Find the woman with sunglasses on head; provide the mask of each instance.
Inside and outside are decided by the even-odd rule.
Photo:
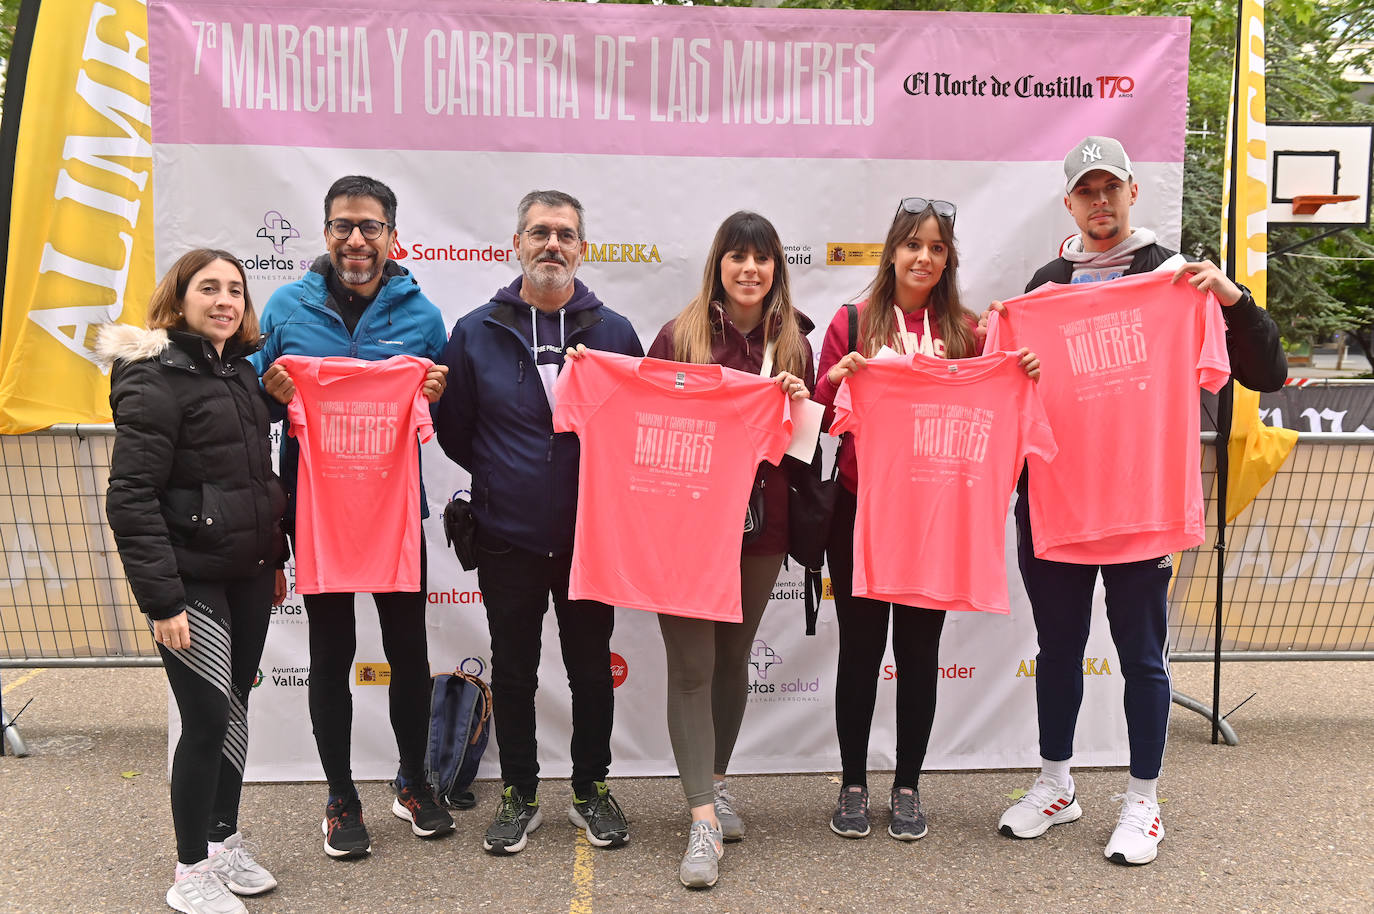
[[[180,258],[158,284],[147,309],[146,328],[111,323],[100,330],[96,352],[112,367],[110,400],[116,432],[110,463],[107,515],[132,592],[154,635],[181,718],[181,733],[172,760],[170,794],[179,863],[166,903],[187,914],[235,914],[246,909],[234,895],[256,895],[276,887],[276,879],[252,859],[238,831],[237,818],[248,740],[246,706],[268,631],[271,609],[285,600],[285,542],[279,526],[286,500],[269,457],[268,411],[247,355],[257,349],[259,332],[241,263],[226,251],[196,249]]]
[[[688,846],[680,867],[680,881],[690,888],[706,888],[716,883],[723,842],[743,839],[746,829],[724,780],[746,706],[748,689],[748,660],[755,635],[787,550],[787,475],[783,467],[765,463],[758,467],[765,497],[763,530],[742,548],[740,567],[743,622],[716,622],[662,614],[658,616],[667,656],[669,733],[692,818]],[[778,387],[793,399],[805,399],[814,381],[812,350],[806,336],[814,325],[792,306],[784,251],[774,225],[756,213],[740,211],[727,218],[717,230],[706,264],[701,289],[688,307],[664,326],[647,353],[651,357],[698,364],[713,363],[754,374],[770,373]]]
[[[842,788],[829,827],[842,837],[863,838],[870,833],[867,775],[868,746],[880,667],[887,643],[889,615],[896,668],[896,765],[890,797],[890,837],[916,841],[927,833],[918,784],[934,719],[938,681],[938,652],[945,612],[853,596],[854,528],[858,505],[857,463],[853,441],[846,435],[837,454],[841,490],[837,498],[827,553],[839,631],[835,708],[842,764]],[[840,308],[827,330],[820,355],[815,399],[826,406],[825,427],[830,427],[838,385],[885,347],[903,355],[918,352],[952,360],[981,355],[982,339],[977,333],[978,318],[962,306],[958,286],[958,257],[953,231],[957,207],[946,201],[913,197],[902,200],[887,234],[876,275],[867,288],[867,298],[857,303],[857,339],[850,340],[850,305]],[[1038,360],[1023,349],[1020,364],[1033,377],[1038,376]]]

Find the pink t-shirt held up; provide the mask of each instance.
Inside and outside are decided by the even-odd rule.
[[[1008,349],[1028,346],[1042,360],[1041,394],[1061,451],[1052,465],[1035,458],[1028,459],[1030,515],[1036,557],[1078,564],[1117,564],[1164,556],[1202,543],[1205,527],[1200,474],[1199,387],[1216,392],[1230,375],[1224,321],[1216,298],[1183,282],[1172,283],[1170,272],[1154,272],[1097,283],[1067,285],[1050,283],[1005,302],[1007,317],[990,319],[987,346]]]
[[[792,434],[788,399],[770,379],[711,364],[698,365],[592,351],[569,362],[556,383],[555,432],[576,432],[581,442],[578,501],[569,597],[707,620],[737,622],[742,620],[739,567],[745,510],[758,463],[779,463]]]
[[[854,532],[853,595],[930,609],[1009,613],[1007,578],[1002,574],[1007,508],[1023,460],[1029,455],[1052,461],[1058,449],[1034,382],[1025,374],[1015,353],[997,352],[969,359],[948,360],[922,355],[876,359],[840,384],[831,434],[851,433],[858,462],[857,512]]]
[[[303,594],[366,592],[419,592],[421,523],[418,445],[433,436],[432,420],[422,385],[432,361],[402,354],[378,362],[344,357],[309,357],[289,355],[276,360],[290,375],[297,392],[288,406],[291,433],[300,443],[296,530],[296,592]]]

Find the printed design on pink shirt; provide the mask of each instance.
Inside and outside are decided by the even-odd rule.
[[[913,456],[924,460],[912,464],[912,481],[926,481],[938,479],[953,483],[955,474],[964,476],[968,485],[973,484],[974,472],[972,464],[982,465],[986,458],[997,411],[989,407],[957,404],[919,402],[910,405],[914,429]]]
[[[334,458],[379,459],[388,457],[395,451],[404,405],[395,401],[357,401],[322,399],[316,403],[316,411],[320,418],[321,430],[319,445],[324,453]]]
[[[1080,381],[1077,389],[1079,400],[1102,394],[1104,386],[1125,381],[1144,384],[1150,376],[1148,348],[1141,307],[1132,307],[1089,316],[1058,324],[1063,335],[1070,368],[1075,376],[1091,379]]]
[[[685,477],[704,477],[709,475],[711,467],[712,447],[717,425],[715,420],[640,411],[636,411],[636,439],[634,465],[661,473]]]

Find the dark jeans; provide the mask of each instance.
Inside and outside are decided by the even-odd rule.
[[[319,756],[332,796],[349,796],[354,790],[351,768],[351,741],[353,712],[351,684],[356,647],[356,622],[353,593],[305,594],[303,599],[309,621],[310,668],[308,694],[311,719]],[[390,719],[398,747],[400,775],[411,781],[423,779],[432,685],[427,650],[426,623],[427,553],[422,539],[420,591],[372,594],[377,610],[384,654],[392,672],[388,691]]]
[[[896,766],[892,787],[917,787],[933,726],[939,678],[938,657],[945,612],[852,596],[853,538],[857,504],[855,495],[842,488],[836,504],[827,556],[836,607],[839,636],[835,707],[837,735],[841,752],[843,785],[866,785],[869,740],[881,665],[888,639],[888,618],[892,618],[892,640],[896,671]]]
[[[552,595],[572,703],[572,785],[582,795],[593,782],[606,780],[611,760],[610,740],[613,724],[614,699],[609,646],[614,624],[614,607],[594,601],[569,601],[568,594],[571,555],[546,557],[479,534],[478,576],[489,623],[492,657],[491,688],[493,696],[493,715],[503,782],[527,797],[534,796],[539,780],[535,706],[544,617]]]
[[[1015,510],[1020,570],[1031,603],[1039,647],[1035,677],[1041,756],[1052,761],[1069,760],[1073,754],[1074,734],[1084,688],[1083,664],[1092,611],[1092,595],[1099,571],[1105,588],[1107,617],[1124,679],[1124,706],[1127,723],[1131,775],[1145,780],[1160,776],[1172,696],[1167,660],[1167,591],[1173,567],[1167,556],[1122,564],[1078,565],[1035,558],[1024,477]]]

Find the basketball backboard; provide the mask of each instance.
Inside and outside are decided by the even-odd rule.
[[[1270,224],[1309,225],[1329,228],[1369,226],[1370,220],[1371,151],[1374,147],[1374,123],[1320,123],[1268,122],[1267,127],[1267,175],[1269,182],[1268,220]]]

